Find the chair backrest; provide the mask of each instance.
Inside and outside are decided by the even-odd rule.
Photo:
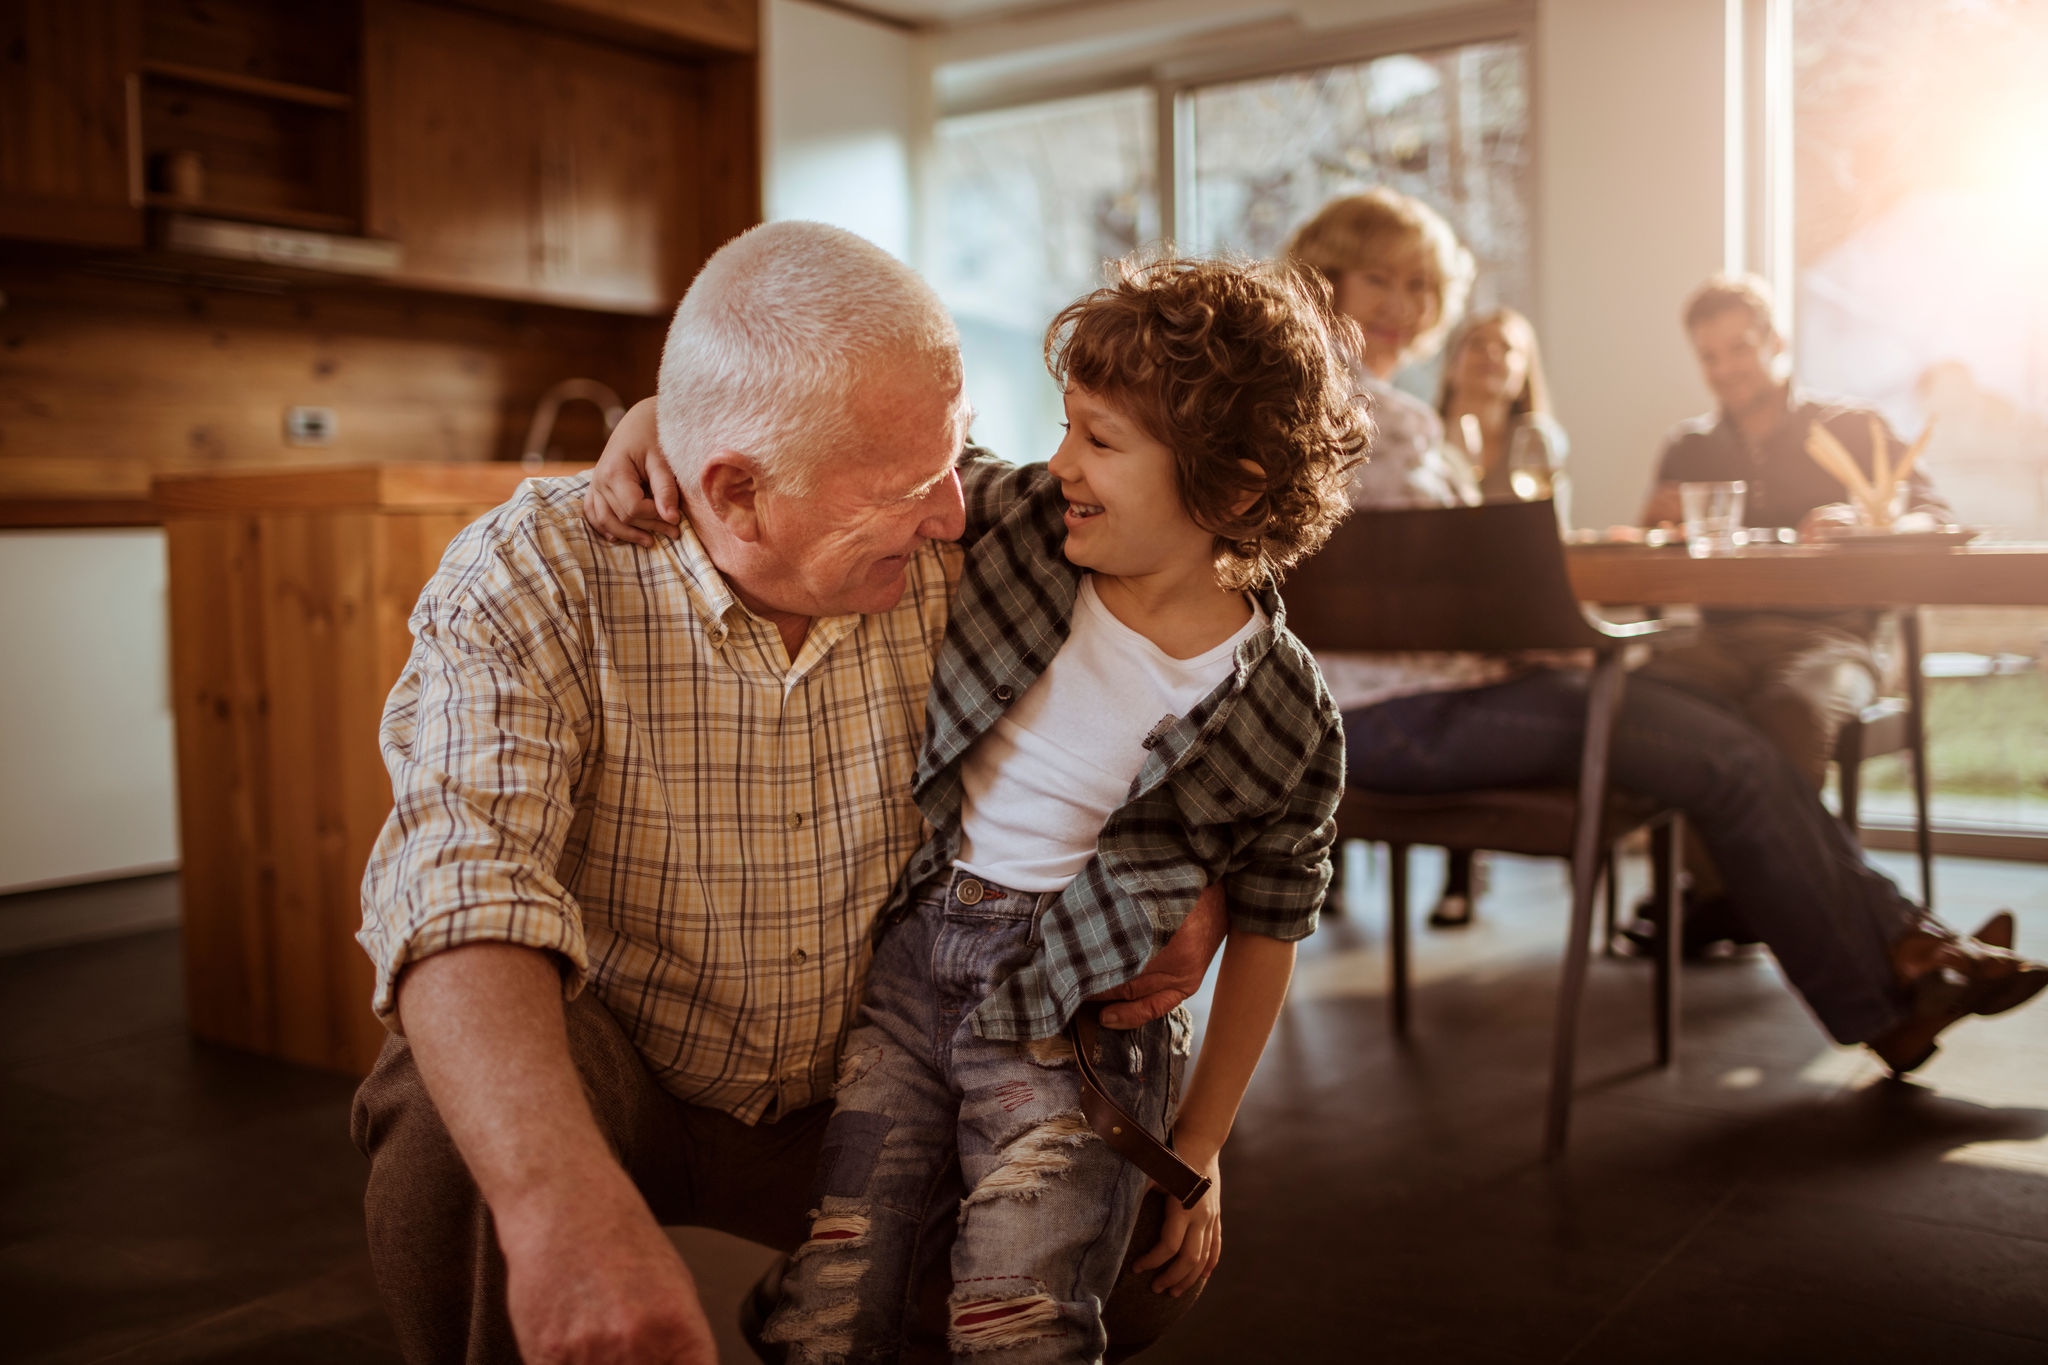
[[[1387,651],[1498,651],[1610,647],[1639,632],[1590,619],[1572,590],[1553,503],[1547,500],[1452,507],[1358,511],[1346,519],[1317,554],[1291,571],[1281,587],[1290,629],[1312,650]]]

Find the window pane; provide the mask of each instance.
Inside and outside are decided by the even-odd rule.
[[[1102,264],[1158,236],[1154,101],[1149,91],[1137,90],[942,119],[936,132],[933,215],[925,271],[960,326],[969,394],[976,407],[975,438],[1014,461],[1048,458],[1057,445],[1061,415],[1059,394],[1043,366],[1042,341],[1046,325],[1060,308],[1102,282]]]
[[[1876,406],[1909,440],[1934,423],[1923,464],[1964,522],[2006,537],[2048,540],[2048,254],[2048,87],[2048,10],[2035,0],[1932,4],[1923,0],[1796,0],[1794,11],[1795,349],[1801,383]],[[2048,825],[2048,681],[2041,672],[2048,613],[1984,609],[1927,611],[1930,767],[1939,822]],[[1871,764],[1868,809],[1899,819],[1912,812],[1903,764]]]
[[[1517,42],[1491,42],[1203,88],[1190,96],[1193,144],[1192,200],[1182,236],[1199,252],[1231,248],[1267,258],[1278,252],[1293,229],[1332,197],[1381,185],[1418,197],[1440,211],[1476,257],[1479,273],[1472,306],[1529,308],[1533,292],[1527,234],[1531,208],[1526,137],[1527,103],[1524,52]],[[1402,377],[1420,392],[1432,387],[1428,374]]]

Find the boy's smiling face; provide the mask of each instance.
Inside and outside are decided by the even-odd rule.
[[[1120,403],[1071,383],[1064,397],[1067,433],[1049,466],[1067,499],[1065,555],[1075,564],[1105,575],[1132,578],[1156,575],[1213,574],[1215,539],[1192,520],[1182,502],[1172,450],[1151,437]]]

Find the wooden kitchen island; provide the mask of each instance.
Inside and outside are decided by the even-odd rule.
[[[579,465],[401,463],[163,476],[152,487],[166,531],[182,854],[183,927],[188,1019],[197,1036],[304,1064],[357,1073],[369,1070],[385,1035],[369,1009],[373,971],[353,937],[360,923],[359,888],[370,849],[392,805],[377,739],[381,710],[411,648],[407,617],[450,540],[465,524],[508,499],[525,476],[575,473]]]

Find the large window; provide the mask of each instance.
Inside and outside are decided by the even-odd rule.
[[[1995,536],[2048,540],[2048,208],[2048,9],[2035,0],[1794,0],[1795,351],[1803,384],[1874,404],[1909,438],[1933,423],[1925,465],[1962,520]],[[1930,648],[1929,731],[1936,817],[1945,825],[2048,825],[2048,682],[2042,673],[2048,613],[1934,610],[1925,613]],[[1874,810],[1901,819],[1910,811],[1902,769],[1883,774],[1873,764]]]
[[[1489,42],[1201,88],[1187,98],[1193,168],[1182,236],[1195,250],[1237,249],[1265,258],[1276,254],[1294,228],[1332,197],[1383,185],[1417,197],[1441,212],[1474,254],[1479,269],[1472,305],[1530,307],[1529,182],[1525,136],[1527,112],[1525,63],[1519,42]]]
[[[935,153],[936,190],[926,271],[960,326],[969,393],[976,409],[975,439],[1017,462],[1048,458],[1057,444],[1062,413],[1059,394],[1045,370],[1041,346],[1046,326],[1059,309],[1103,281],[1103,264],[1159,236],[1153,92],[1134,90],[944,119],[938,124]]]
[[[978,440],[1012,459],[1044,458],[1058,441],[1059,397],[1044,370],[1041,347],[1045,326],[1061,307],[1102,281],[1104,261],[1159,239],[1161,186],[1178,179],[1183,197],[1175,215],[1180,243],[1188,250],[1274,255],[1294,227],[1332,196],[1384,184],[1424,199],[1441,212],[1475,253],[1479,271],[1473,306],[1529,306],[1531,293],[1526,63],[1522,43],[1502,39],[1248,79],[1133,89],[943,118],[938,124],[923,265],[961,327]],[[1174,99],[1185,146],[1162,149],[1156,134],[1159,99]],[[1400,377],[1418,394],[1432,394],[1434,369]],[[1189,159],[1176,176],[1167,167],[1176,153]]]

